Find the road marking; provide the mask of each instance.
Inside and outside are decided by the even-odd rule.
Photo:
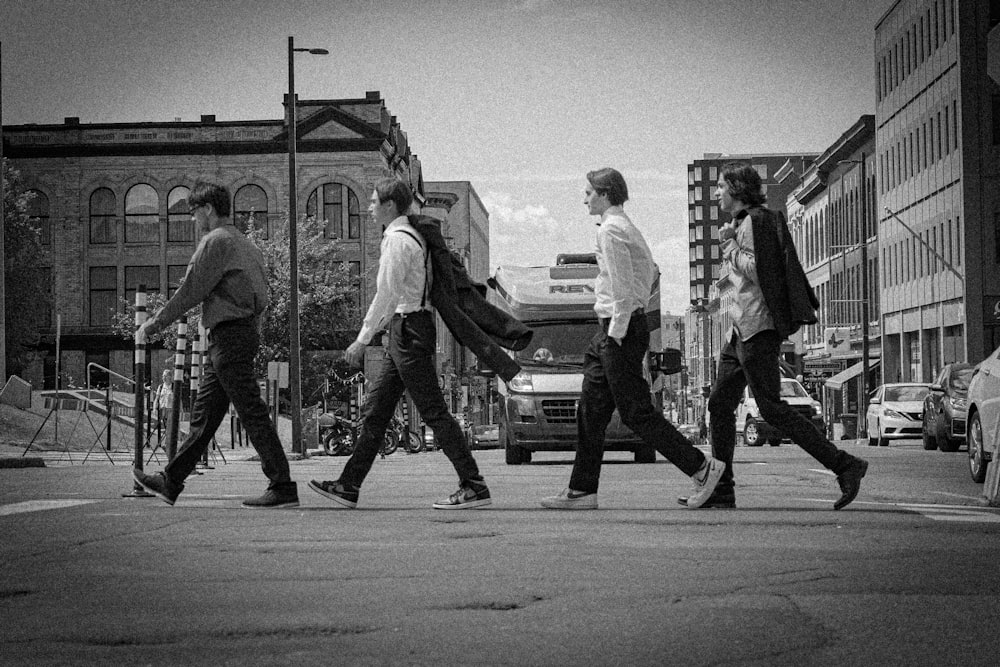
[[[980,522],[991,523],[1000,523],[1000,514],[968,508],[938,507],[922,505],[899,505],[902,507],[916,512],[929,519],[938,521],[976,523]]]
[[[99,502],[96,500],[71,500],[36,500],[23,502],[0,506],[0,516],[64,508]]]
[[[832,471],[825,469],[808,469],[809,471],[831,476],[837,476]]]

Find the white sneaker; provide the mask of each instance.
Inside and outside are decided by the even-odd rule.
[[[696,474],[691,477],[694,482],[695,486],[685,505],[690,509],[700,508],[712,495],[725,469],[725,463],[708,456],[705,462]]]
[[[546,508],[553,509],[576,510],[594,510],[598,508],[598,502],[597,493],[589,493],[576,491],[566,488],[559,495],[547,497],[541,500],[541,505]]]

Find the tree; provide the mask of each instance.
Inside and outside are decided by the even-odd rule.
[[[352,341],[359,326],[359,309],[360,277],[351,275],[348,264],[337,259],[337,242],[323,237],[325,224],[309,218],[300,223],[298,232],[300,339],[302,351],[343,350]],[[271,238],[265,238],[263,232],[251,224],[247,236],[261,251],[266,262],[270,292],[270,304],[264,315],[261,331],[261,348],[255,361],[255,370],[260,377],[266,376],[267,363],[271,361],[289,361],[289,311],[290,297],[288,224],[279,224]],[[303,354],[302,396],[310,396],[322,382],[327,372],[338,363],[318,355]],[[122,303],[113,323],[114,331],[129,340],[134,334],[134,303]],[[171,351],[176,345],[176,323],[152,339]],[[159,292],[150,292],[148,299],[148,313],[153,314],[167,301]],[[200,307],[188,312],[189,333],[200,322]]]
[[[32,195],[25,190],[18,171],[5,158],[2,163],[4,228],[4,252],[6,368],[8,374],[20,374],[28,361],[27,354],[33,350],[39,341],[41,328],[48,325],[51,304],[43,263],[43,251],[38,223],[28,215],[28,205]]]

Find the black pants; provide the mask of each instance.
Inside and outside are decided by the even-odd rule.
[[[436,345],[436,329],[433,312],[419,311],[405,316],[394,315],[390,323],[387,357],[373,381],[362,408],[362,424],[354,452],[347,462],[339,480],[348,485],[359,488],[372,467],[388,424],[404,391],[409,392],[422,418],[433,429],[435,440],[455,467],[460,483],[483,481],[460,426],[447,408],[438,382],[434,360]]]
[[[736,427],[735,413],[745,387],[749,386],[755,398],[763,420],[783,433],[828,469],[838,474],[853,460],[852,456],[840,450],[822,435],[809,420],[797,412],[780,398],[780,373],[779,360],[781,339],[775,330],[767,330],[757,334],[746,341],[741,341],[735,333],[722,349],[718,366],[718,372],[708,403],[713,452],[715,458],[726,463],[727,467],[716,489],[716,494],[732,494],[735,485],[732,465],[735,447]]]
[[[653,405],[649,386],[644,377],[642,367],[649,342],[649,335],[646,316],[638,311],[631,318],[621,346],[607,335],[608,322],[603,322],[601,331],[593,337],[584,357],[582,393],[577,414],[578,440],[574,465],[569,486],[574,491],[597,493],[605,442],[605,431],[617,407],[622,422],[688,476],[694,475],[705,461],[705,456],[674,428]]]
[[[257,384],[253,370],[254,357],[259,347],[259,336],[255,327],[249,320],[221,323],[211,330],[201,384],[193,405],[190,434],[176,455],[165,468],[165,473],[172,482],[182,483],[191,473],[204,454],[221,422],[227,416],[229,404],[233,404],[252,445],[260,457],[262,470],[270,482],[268,488],[278,490],[295,490],[295,483],[291,481],[288,461]]]

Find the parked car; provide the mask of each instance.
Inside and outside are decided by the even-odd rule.
[[[1000,347],[975,367],[973,376],[970,382],[967,396],[968,406],[968,431],[967,435],[970,473],[973,480],[979,484],[985,481],[988,466],[995,457],[998,447],[1000,420],[1000,357]]]
[[[490,425],[475,425],[470,429],[469,442],[471,449],[480,449],[497,448],[500,446],[499,439],[499,426],[494,424]]]
[[[922,437],[924,450],[940,449],[945,452],[956,452],[966,439],[967,392],[974,370],[972,365],[964,362],[947,364],[932,383],[923,405]]]
[[[747,386],[737,409],[736,424],[737,432],[741,435],[746,446],[762,446],[765,441],[772,446],[779,446],[784,436],[780,431],[763,420],[752,392]],[[809,420],[821,433],[823,430],[823,416],[821,404],[813,398],[798,381],[792,378],[781,378],[780,398]]]
[[[879,386],[870,401],[866,414],[866,428],[869,446],[887,446],[890,439],[920,438],[922,431],[924,399],[930,391],[930,383],[887,383]]]

